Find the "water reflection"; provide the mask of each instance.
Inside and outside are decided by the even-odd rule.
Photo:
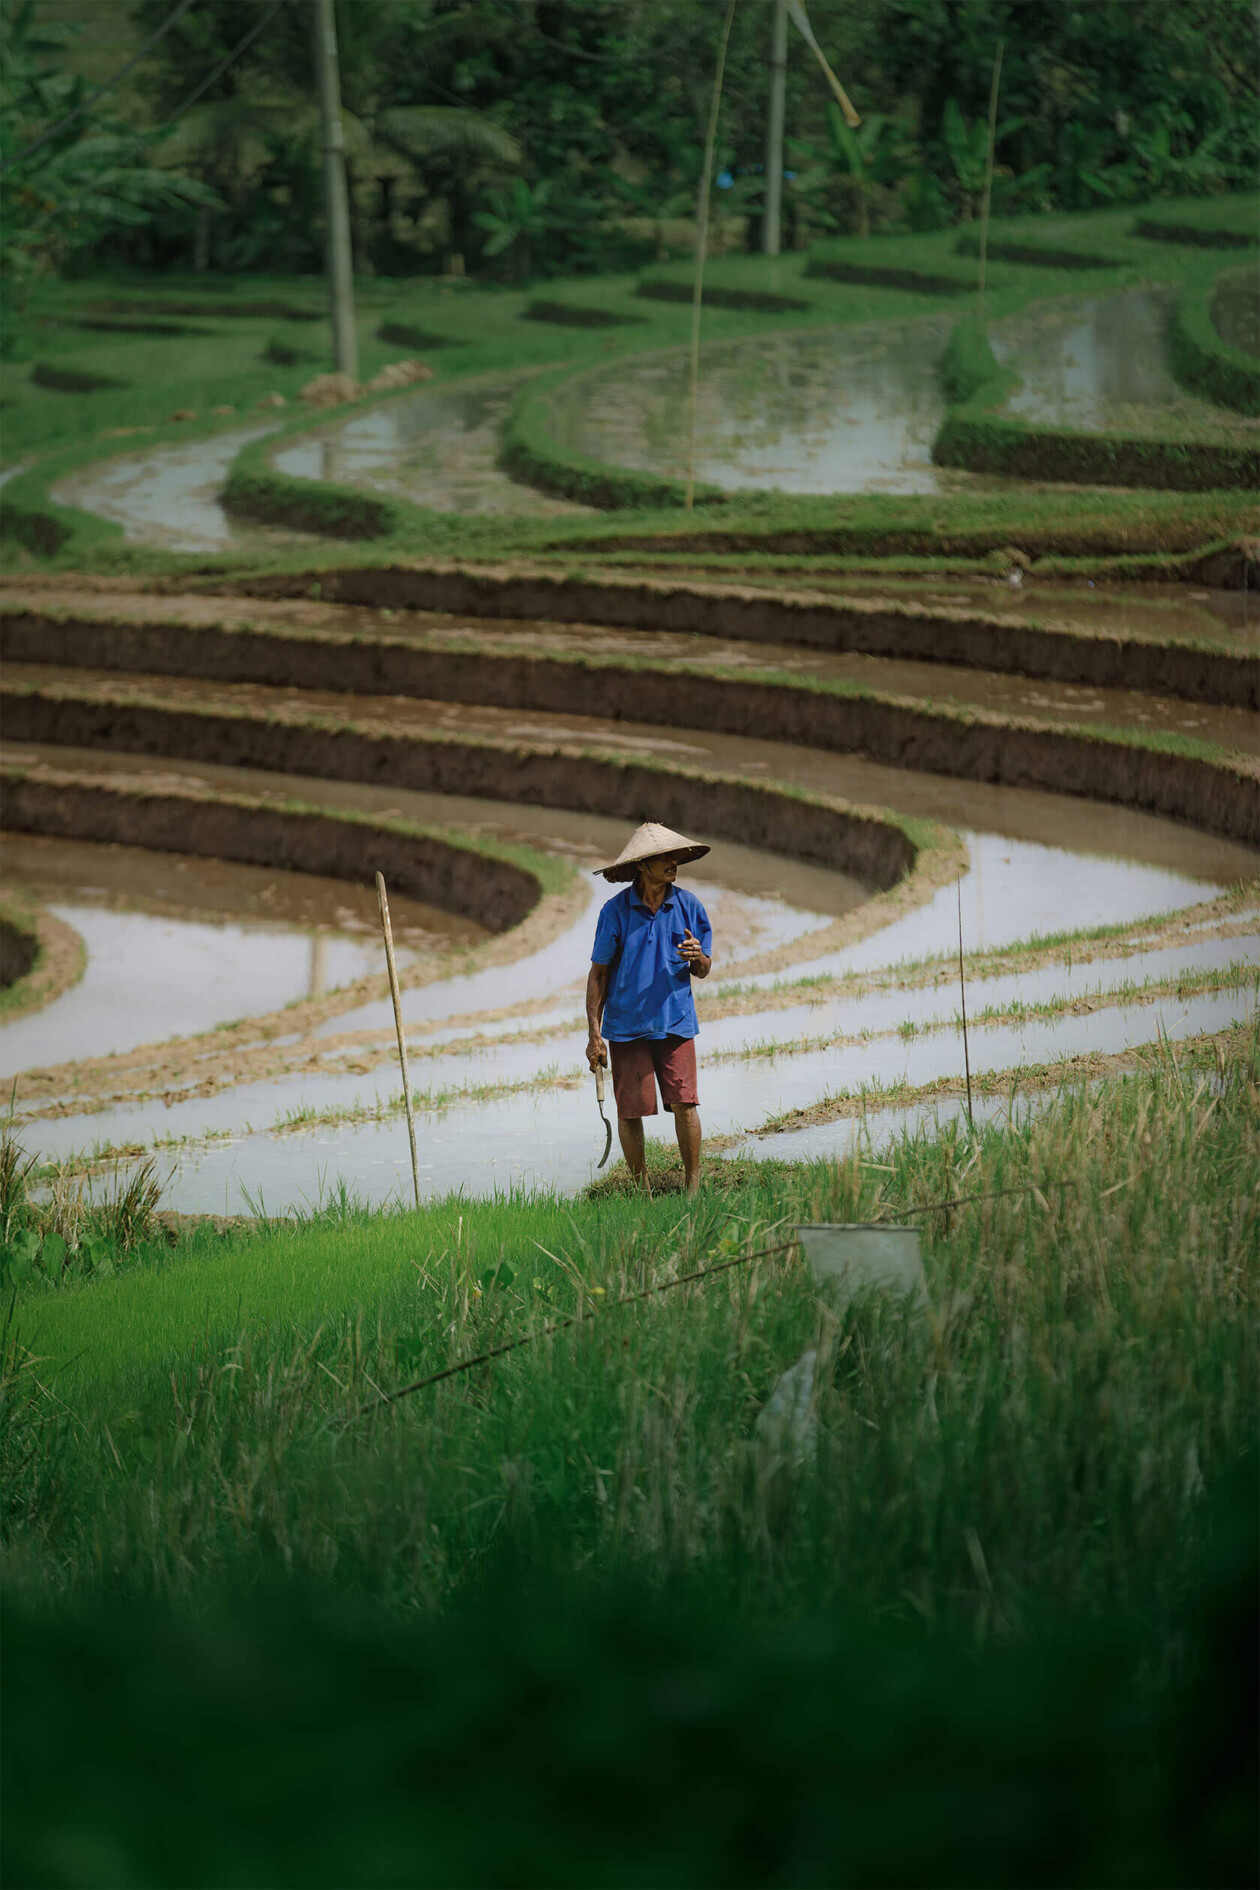
[[[1178,290],[1167,284],[1042,304],[991,327],[990,340],[999,360],[1019,373],[1022,382],[1006,402],[1004,411],[1031,423],[1088,432],[1167,433],[1172,426],[1179,434],[1218,438],[1224,433],[1257,433],[1257,425],[1189,393],[1171,376],[1168,330]]]
[[[332,933],[307,934],[281,926],[208,923],[105,910],[95,906],[57,903],[48,908],[84,937],[88,961],[82,980],[52,1004],[0,1029],[0,1075],[8,1076],[23,1069],[114,1053],[207,1029],[245,1016],[273,1011],[298,998],[381,970],[381,951],[376,942]]]
[[[860,491],[927,492],[958,484],[958,476],[932,467],[931,444],[945,412],[936,371],[953,319],[944,317],[770,335],[704,347],[697,415],[697,478],[728,489],[765,488],[797,493]],[[682,351],[620,363],[615,379],[604,369],[566,383],[551,400],[554,435],[563,447],[590,458],[678,477],[685,475],[687,450],[687,362]]]
[[[83,979],[51,1004],[0,1029],[0,1074],[120,1052],[201,1031],[349,984],[384,968],[372,889],[320,877],[121,847],[22,835],[5,835],[5,881],[21,885],[81,935],[87,951]],[[414,901],[397,897],[393,919],[401,963],[483,939],[483,928]]]
[[[284,446],[273,458],[276,469],[291,476],[361,486],[402,494],[423,507],[466,515],[507,512],[548,515],[587,510],[514,483],[497,465],[503,422],[520,377],[503,377],[493,381],[435,387],[391,400],[327,425]]]
[[[215,550],[267,539],[310,543],[310,536],[285,529],[253,525],[231,518],[220,502],[220,494],[236,456],[246,444],[275,429],[273,423],[226,431],[212,438],[155,448],[91,464],[55,484],[50,495],[56,503],[77,507],[120,524],[127,541],[183,551]]]

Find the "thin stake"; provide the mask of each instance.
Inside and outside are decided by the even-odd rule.
[[[996,121],[1000,76],[1004,50],[1004,40],[999,40],[995,57],[990,91],[986,172],[982,203],[979,266],[979,321],[983,324],[985,317],[985,294],[988,230],[995,149]]]
[[[728,0],[721,38],[706,139],[697,222],[696,255],[693,292],[688,401],[688,465],[684,508],[690,512],[694,507],[695,453],[701,314],[704,267],[707,242],[711,177],[726,56],[736,0]]]
[[[378,870],[375,876],[385,946],[401,1068],[403,1092],[408,1130],[415,1202],[417,1209],[421,1205],[414,1119],[409,1079],[406,1045],[386,888],[383,876]]]
[[[965,1002],[965,983],[963,961],[961,896],[961,874],[957,877],[958,931],[960,986],[966,1081],[968,1119],[970,1128],[974,1129],[969,1062],[969,1056]]]
[[[371,1403],[361,1406],[357,1415],[362,1415],[498,1358],[532,1343],[537,1338],[545,1338],[574,1326],[588,1323],[601,1315],[594,1309],[546,1323],[543,1327],[514,1338],[471,1358],[465,1359],[395,1390],[383,1393]],[[682,1286],[700,1281],[760,1258],[770,1257],[790,1250],[800,1245],[795,1238],[778,1245],[748,1253],[652,1286],[612,1301],[609,1309],[627,1306]]]

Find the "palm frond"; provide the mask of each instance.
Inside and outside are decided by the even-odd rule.
[[[480,113],[464,107],[392,107],[381,113],[377,121],[377,131],[382,140],[412,157],[462,151],[513,167],[521,162],[522,152],[518,141],[500,126]]]

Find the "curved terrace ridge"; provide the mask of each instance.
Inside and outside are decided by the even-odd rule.
[[[542,901],[550,863],[518,858],[472,837],[438,833],[403,820],[309,806],[295,800],[282,806],[223,791],[199,792],[185,785],[103,780],[66,769],[33,771],[10,763],[1,772],[0,828],[12,832],[126,845],[361,881],[380,871],[397,891],[475,921],[494,934],[519,926]]]
[[[807,680],[770,671],[734,676],[674,665],[532,655],[510,656],[392,649],[384,678],[377,645],[335,648],[338,689],[352,683],[426,699],[708,730],[863,756],[895,768],[1084,797],[1170,817],[1246,845],[1260,843],[1260,769],[1251,758],[1183,737],[1143,735],[1140,730],[1047,725],[948,702],[914,700],[851,686],[815,687]],[[274,688],[282,670],[289,686],[309,686],[313,666],[328,680],[329,651],[277,638],[266,685],[222,684],[214,700],[190,697],[158,676],[117,683],[109,675],[24,678],[10,670],[1,695],[9,739],[142,752],[348,780],[389,780],[414,788],[616,812],[639,808],[683,827],[688,803],[672,779],[681,771],[666,762],[632,763],[586,750],[506,742],[406,724],[391,699],[356,697],[350,715],[304,710]],[[889,886],[908,862],[888,843],[855,845],[856,826],[847,856],[795,830],[750,782],[742,785],[746,806],[729,780],[715,804],[715,817],[737,822],[729,837],[747,837],[741,823],[751,818],[773,849],[839,866],[878,886]],[[884,834],[892,834],[894,817],[874,816]]]

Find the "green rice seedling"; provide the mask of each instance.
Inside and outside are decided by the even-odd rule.
[[[117,1180],[114,1195],[104,1212],[105,1223],[123,1255],[129,1255],[140,1242],[152,1237],[157,1227],[156,1216],[163,1188],[153,1158],[147,1157],[131,1173],[125,1182],[120,1176]]]
[[[37,1156],[27,1156],[22,1145],[13,1134],[10,1121],[6,1123],[0,1139],[0,1235],[6,1245],[29,1218],[29,1185],[37,1165]]]

